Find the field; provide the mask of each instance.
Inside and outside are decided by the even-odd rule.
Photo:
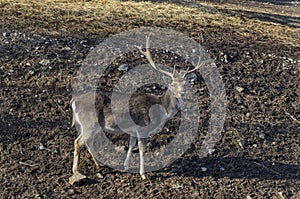
[[[0,198],[248,198],[300,198],[300,36],[300,5],[298,1],[276,1],[270,0],[236,1],[127,1],[105,0],[47,0],[43,1],[23,0],[18,1],[2,0],[0,4],[0,156]],[[227,101],[225,124],[220,137],[211,154],[203,159],[198,157],[202,137],[208,129],[208,119],[210,98],[205,84],[199,77],[194,90],[201,95],[198,99],[202,121],[199,130],[199,137],[184,154],[168,167],[148,173],[145,181],[137,174],[122,172],[106,166],[96,167],[88,150],[82,149],[79,170],[89,178],[75,185],[69,185],[68,180],[72,174],[73,152],[73,143],[77,135],[76,129],[71,127],[72,114],[69,102],[72,97],[72,84],[78,70],[91,49],[113,35],[139,27],[151,27],[168,28],[182,33],[200,42],[216,64],[225,85]],[[109,78],[101,89],[109,91],[119,74],[117,67],[122,64],[141,62],[136,53],[119,59],[111,66],[117,76]],[[169,140],[168,132],[149,139],[153,145],[151,150]],[[119,136],[114,142],[128,149],[128,136]],[[176,122],[167,124],[166,128],[176,130]],[[172,63],[167,57],[166,63]]]

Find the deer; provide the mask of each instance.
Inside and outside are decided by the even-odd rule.
[[[130,135],[129,146],[124,164],[125,171],[129,169],[130,157],[135,146],[137,145],[139,152],[139,172],[142,179],[146,179],[144,165],[144,155],[146,147],[147,136],[152,136],[151,135],[166,123],[166,121],[170,119],[176,115],[183,103],[183,99],[185,91],[186,76],[201,67],[200,58],[197,66],[190,70],[188,69],[182,73],[177,72],[175,66],[172,73],[157,67],[152,58],[150,51],[150,34],[146,38],[146,46],[144,51],[141,46],[137,47],[139,51],[147,60],[153,69],[171,78],[171,83],[169,83],[167,89],[163,94],[159,95],[148,93],[133,94],[131,97],[131,105],[133,121],[137,124],[143,126],[149,125],[151,120],[155,120],[157,127],[148,132],[146,136],[142,137],[139,134],[139,130],[135,128]],[[80,133],[74,142],[74,154],[72,170],[73,174],[69,179],[69,183],[72,185],[87,177],[78,171],[79,151],[82,145],[85,145],[92,156],[97,166],[99,166],[98,162],[93,156],[94,152],[93,149],[88,147],[88,143],[92,141],[92,134],[95,133],[95,125],[99,124],[104,131],[111,133],[122,133],[113,116],[111,108],[111,97],[109,93],[97,89],[74,95],[70,102],[73,114],[72,125],[70,126],[78,125],[80,129]],[[159,113],[153,113],[150,108],[155,105],[159,105],[164,109],[160,109]]]

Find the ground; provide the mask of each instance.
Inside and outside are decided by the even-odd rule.
[[[299,59],[300,55],[299,2],[295,1],[234,1],[82,1],[47,0],[42,2],[26,0],[16,1],[2,0],[0,4],[0,97],[0,198],[7,198],[250,198],[300,198],[300,192],[300,96]],[[70,186],[68,179],[72,174],[73,142],[77,135],[76,129],[70,127],[72,114],[69,102],[72,96],[72,87],[73,79],[90,49],[111,35],[142,26],[165,27],[179,31],[200,42],[214,60],[225,84],[226,96],[228,101],[225,124],[214,151],[207,158],[199,158],[197,154],[201,146],[201,137],[208,127],[209,97],[207,89],[198,90],[201,79],[196,82],[195,90],[199,95],[200,113],[203,120],[199,129],[199,139],[195,140],[185,154],[168,167],[147,174],[147,180],[142,180],[138,174],[126,173],[104,166],[97,168],[87,150],[82,150],[80,171],[89,177],[85,182]],[[163,133],[149,140],[155,143],[164,143],[169,134]],[[176,121],[164,128],[176,130]],[[116,65],[127,63],[129,58],[121,58]],[[123,136],[118,141],[127,146],[127,137]],[[110,81],[101,89],[108,90],[113,86]],[[97,178],[97,173],[103,174],[102,178]]]

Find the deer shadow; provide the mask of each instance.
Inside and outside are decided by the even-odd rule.
[[[173,163],[170,167],[165,170],[170,173],[170,178],[174,172],[177,175],[181,175],[199,178],[206,176],[210,176],[217,179],[226,177],[236,179],[259,179],[268,180],[293,179],[300,180],[300,165],[296,165],[284,164],[279,162],[267,161],[255,159],[235,158],[236,157],[226,158],[195,158],[192,160],[188,160],[180,159]],[[173,165],[180,165],[179,167],[172,166]],[[181,163],[178,164],[176,163],[177,161]]]
[[[267,160],[268,158],[261,157],[261,155],[257,158],[247,157],[247,152],[244,152],[245,156],[241,155],[243,153],[232,152],[229,157],[207,157],[201,158],[196,155],[194,155],[188,158],[182,157],[177,160],[169,166],[170,167],[165,169],[171,173],[175,173],[181,175],[197,177],[210,176],[214,178],[223,178],[225,177],[241,179],[254,179],[252,178],[269,180],[292,179],[300,180],[300,164],[290,164],[277,161]],[[290,126],[282,125],[272,125],[268,124],[263,126],[255,124],[256,125],[240,124],[241,128],[247,129],[252,132],[243,134],[247,140],[247,142],[268,145],[272,146],[275,141],[281,140],[282,141],[275,151],[280,150],[284,147],[295,147],[290,145],[290,142],[284,143],[284,142],[294,138],[297,143],[297,125],[290,124]],[[293,153],[299,153],[298,148],[296,148]],[[259,137],[262,136],[259,132],[264,132],[263,138]],[[281,154],[283,157],[289,150]],[[292,160],[288,158],[284,158],[285,161]],[[259,155],[264,153],[258,151]],[[256,132],[257,128],[261,131]],[[273,148],[271,153],[274,152]],[[273,153],[268,155],[274,155]],[[298,157],[297,161],[299,161]]]

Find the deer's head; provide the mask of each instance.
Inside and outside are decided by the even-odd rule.
[[[189,70],[189,68],[183,73],[181,73],[177,72],[175,67],[174,65],[173,72],[174,73],[171,73],[156,66],[151,56],[150,51],[150,47],[149,42],[150,36],[149,34],[146,38],[146,51],[142,50],[142,47],[138,47],[139,51],[144,55],[152,67],[156,70],[170,77],[171,78],[171,82],[172,83],[168,84],[168,90],[172,93],[174,97],[179,99],[182,98],[183,98],[185,90],[186,77],[188,74],[193,72],[203,65],[201,64],[200,63],[200,58],[197,66],[191,70]],[[164,78],[165,82],[167,81]]]

